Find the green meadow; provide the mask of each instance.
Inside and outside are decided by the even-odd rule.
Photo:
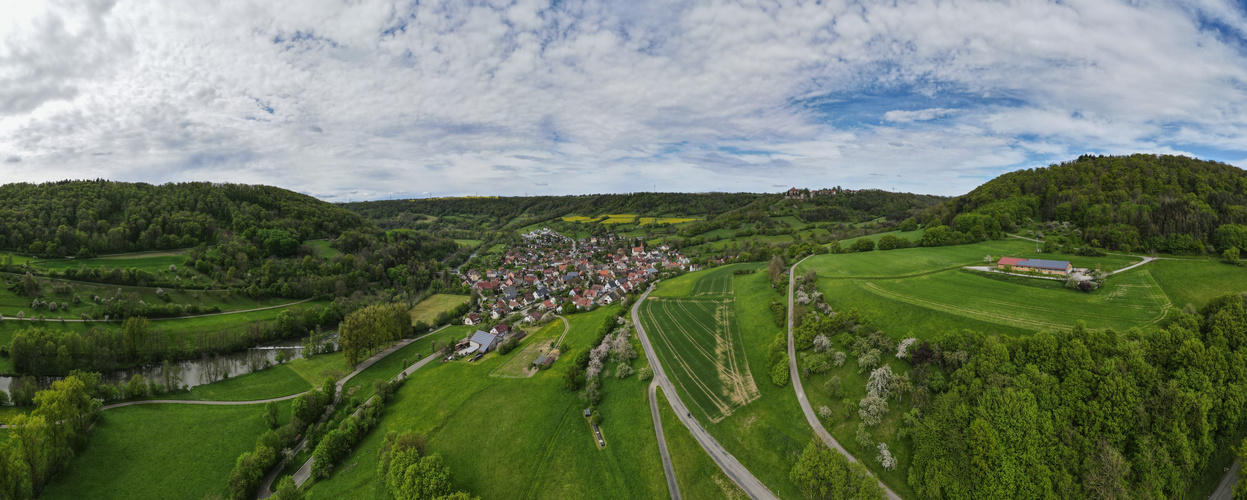
[[[41,499],[150,499],[218,497],[227,493],[229,474],[241,454],[253,449],[256,441],[267,428],[263,421],[264,405],[216,406],[168,404],[154,404],[126,407],[103,412],[91,432],[89,444],[69,464],[44,491]],[[290,402],[282,404],[281,422],[290,419]]]
[[[634,375],[625,379],[603,376],[602,429],[607,446],[598,450],[588,422],[580,415],[584,405],[576,393],[563,390],[563,373],[576,353],[588,349],[603,318],[619,309],[610,307],[569,317],[571,328],[565,340],[565,358],[530,378],[502,378],[489,375],[543,335],[532,335],[508,355],[491,354],[478,361],[433,362],[412,375],[387,405],[380,426],[369,433],[330,478],[311,483],[309,493],[316,498],[387,498],[375,475],[378,450],[387,432],[413,431],[426,436],[428,453],[440,453],[450,468],[455,487],[484,498],[657,498],[667,494],[647,399],[647,384]],[[632,362],[636,370],[646,365],[643,358]],[[613,371],[616,363],[608,363],[607,368]]]
[[[921,247],[883,251],[878,250],[866,252],[816,255],[805,260],[798,268],[798,273],[803,274],[810,269],[816,270],[820,278],[869,278],[910,276],[923,273],[974,265],[984,265],[984,256],[991,255],[995,261],[1002,256],[1019,256],[1033,249],[1033,244],[1020,240],[992,240],[976,244],[938,247]]]
[[[450,310],[458,306],[471,300],[471,296],[463,295],[442,294],[440,293],[428,297],[414,306],[410,312],[413,324],[421,322],[431,325],[442,312]]]

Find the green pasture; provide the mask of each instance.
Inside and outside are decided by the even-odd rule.
[[[685,274],[677,277],[662,281],[652,293],[650,297],[681,297],[730,295],[732,291],[732,281],[733,273],[737,270],[757,267],[757,264],[733,264],[713,268],[703,271]]]
[[[670,457],[682,498],[699,499],[743,499],[748,497],[719,467],[701,447],[689,431],[677,417],[664,392],[657,391],[659,413]]]
[[[227,493],[229,474],[241,454],[253,449],[258,438],[267,428],[263,421],[264,405],[219,406],[166,404],[153,404],[120,408],[103,412],[91,432],[89,443],[52,482],[44,491],[41,499],[153,499],[218,497]],[[284,401],[281,421],[289,420],[290,403]]]
[[[378,450],[387,432],[415,431],[427,437],[428,452],[441,454],[450,468],[455,487],[484,498],[656,498],[667,494],[646,396],[646,383],[633,376],[622,380],[609,376],[603,377],[602,428],[607,448],[598,450],[587,421],[580,415],[583,405],[576,393],[562,390],[564,363],[529,378],[501,378],[488,376],[518,350],[506,356],[490,356],[474,363],[432,363],[412,375],[387,406],[378,428],[369,433],[344,462],[353,466],[336,468],[329,478],[311,483],[309,493],[317,498],[385,498],[375,474]],[[567,336],[568,356],[588,349],[601,319],[618,308],[604,308],[570,317],[572,327]],[[644,366],[644,359],[633,361],[634,369]],[[616,363],[607,363],[612,372]]]
[[[1198,309],[1204,307],[1213,298],[1228,293],[1240,293],[1247,292],[1247,268],[1234,266],[1219,261],[1205,260],[1172,260],[1160,259],[1140,267],[1149,271],[1177,308],[1191,305]]]
[[[193,387],[189,392],[157,397],[153,399],[178,399],[212,401],[248,401],[283,397],[308,391],[313,387],[313,383],[319,385],[321,381],[305,379],[284,363],[246,374],[232,377],[212,383]]]
[[[860,285],[857,280],[818,280],[818,288],[825,294],[825,299],[835,310],[844,312],[855,308],[873,326],[895,340],[911,337],[922,337],[937,333],[966,330],[988,333],[1004,333],[1018,335],[1029,334],[1033,331],[967,317],[895,300],[883,300],[879,296]]]
[[[1085,321],[1089,329],[1111,328],[1121,330],[1154,324],[1163,319],[1170,302],[1148,270],[1139,269],[1113,276],[1104,287],[1091,293],[1068,289],[1059,281],[997,275],[966,270],[953,270],[900,279],[863,280],[856,282],[859,286],[885,300],[891,300],[987,322],[1033,331],[1046,330],[1053,331],[1072,327],[1078,321]]]
[[[842,247],[846,248],[856,240],[864,238],[877,242],[885,235],[890,235],[908,240],[912,244],[917,243],[925,232],[925,228],[911,231],[893,231],[877,233],[866,235],[856,238],[850,238],[839,241]]]
[[[901,277],[971,265],[984,265],[984,256],[991,255],[995,261],[1001,256],[1016,256],[1033,250],[1033,246],[1022,240],[992,240],[976,244],[936,247],[921,247],[883,251],[877,250],[866,252],[815,255],[805,260],[798,268],[798,273],[803,274],[810,269],[816,270],[820,278],[856,278]]]
[[[439,314],[452,309],[471,300],[471,296],[463,295],[442,294],[438,293],[428,297],[413,307],[410,312],[412,323],[415,324],[421,322],[428,324],[433,324]]]
[[[33,261],[31,264],[33,268],[60,271],[78,267],[94,268],[103,267],[136,268],[141,269],[154,273],[163,273],[172,276],[169,266],[176,266],[180,272],[186,257],[187,250],[165,252],[151,252],[140,254],[134,254],[85,259],[56,259]],[[192,268],[188,271],[197,273]]]
[[[469,247],[474,247],[480,245],[482,242],[482,240],[476,239],[457,239],[453,240],[460,246]]]

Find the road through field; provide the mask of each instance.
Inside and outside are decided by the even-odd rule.
[[[654,383],[661,386],[677,416],[703,448],[728,477],[732,479],[746,494],[755,499],[777,499],[778,497],[767,488],[734,457],[729,453],[692,417],[688,409],[681,400],[673,385],[667,377],[659,359],[649,340],[639,319],[639,307],[649,295],[652,288],[638,299],[631,312],[633,322],[641,339],[646,356],[653,368],[654,376]],[[651,392],[651,400],[655,396]]]
[[[794,315],[793,302],[795,283],[796,267],[804,260],[804,258],[792,265],[789,274],[787,333],[789,366],[791,381],[801,408],[814,432],[831,448],[836,450],[846,457],[851,463],[858,461],[840,445],[823,426],[819,420],[803,389],[800,373],[797,366],[794,336]],[[889,499],[900,500],[899,496],[880,480],[879,484],[886,493]]]
[[[676,478],[664,434],[657,401],[657,396],[656,392],[659,384],[655,379],[649,386],[649,397],[652,416],[656,432],[665,475],[668,487],[672,500],[680,500],[680,495],[677,478]]]

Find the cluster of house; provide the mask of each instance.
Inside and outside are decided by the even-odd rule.
[[[499,268],[482,270],[472,269],[462,274],[463,283],[477,290],[483,298],[481,310],[467,315],[463,323],[470,325],[479,324],[487,315],[494,320],[521,310],[526,311],[524,321],[537,321],[548,311],[561,312],[563,305],[569,301],[581,309],[614,303],[662,270],[676,269],[697,270],[688,258],[665,245],[648,250],[641,239],[611,235],[574,240],[549,229],[541,229],[523,235],[524,245],[506,250]]]
[[[1025,259],[1010,257],[1002,257],[997,264],[998,269],[1003,270],[1011,269],[1015,271],[1028,272],[1038,272],[1044,274],[1069,275],[1075,270],[1069,261],[1061,261],[1037,259]]]

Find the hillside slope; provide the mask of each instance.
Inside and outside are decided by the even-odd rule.
[[[958,230],[969,230],[964,226],[983,222],[975,217],[957,217],[969,214],[990,215],[1005,231],[1028,220],[1068,222],[1080,228],[1082,242],[1117,250],[1198,253],[1215,246],[1214,234],[1221,225],[1247,223],[1247,171],[1227,164],[1178,156],[1136,154],[1128,156],[1083,156],[1073,161],[1047,167],[1009,172],[929,211],[924,222],[939,221]]]
[[[40,257],[88,256],[113,253],[190,247],[218,242],[223,231],[241,232],[249,228],[286,230],[298,239],[333,238],[345,230],[360,227],[366,223],[359,215],[313,197],[270,186],[214,183],[174,183],[159,185],[94,180],[90,181],[63,181],[39,184],[9,184],[0,186],[0,249],[33,254]]]

